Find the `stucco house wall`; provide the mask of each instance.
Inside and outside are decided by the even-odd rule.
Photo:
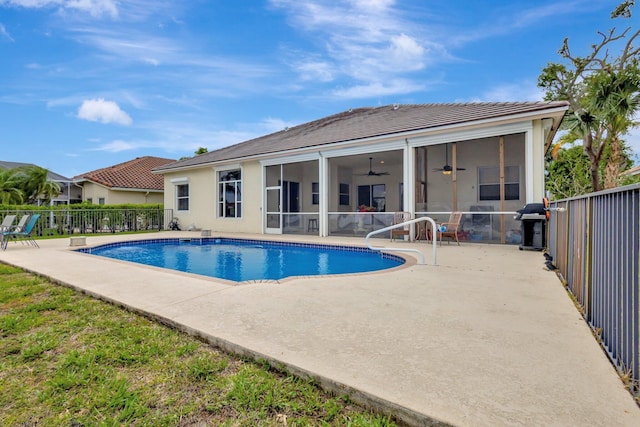
[[[262,198],[262,170],[258,161],[248,161],[240,163],[221,165],[214,168],[210,167],[194,170],[176,172],[165,174],[165,184],[164,199],[165,207],[173,207],[175,216],[179,219],[180,226],[184,231],[192,225],[196,228],[232,232],[257,233],[262,232],[262,212],[261,208]],[[242,218],[219,218],[218,213],[218,200],[217,196],[218,178],[218,172],[237,168],[241,168],[243,180],[242,211]],[[176,185],[185,183],[189,183],[189,211],[181,211],[176,209]]]
[[[155,191],[129,190],[113,190],[99,184],[86,181],[83,184],[83,201],[91,200],[92,204],[99,204],[100,199],[103,198],[106,205],[126,204],[164,204],[164,193]]]

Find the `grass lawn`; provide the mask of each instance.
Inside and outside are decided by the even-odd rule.
[[[267,365],[244,360],[219,351],[194,338],[107,303],[102,302],[23,271],[0,263],[0,425],[83,426],[258,426],[316,426],[395,426],[394,420],[367,411],[350,402],[346,397],[329,395],[310,382],[272,370]]]

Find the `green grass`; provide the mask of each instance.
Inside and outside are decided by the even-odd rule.
[[[345,396],[331,396],[309,381],[274,371],[264,363],[250,362],[219,351],[194,338],[112,305],[93,299],[68,288],[54,285],[19,269],[0,264],[0,425],[93,426],[190,426],[194,425],[231,426],[394,426],[395,422],[387,417],[369,412],[355,405]]]

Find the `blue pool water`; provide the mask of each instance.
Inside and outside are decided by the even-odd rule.
[[[81,252],[127,261],[230,280],[238,282],[256,280],[277,280],[293,276],[306,276],[363,272],[381,270],[395,267],[404,263],[404,259],[397,256],[375,252],[368,249],[343,246],[273,242],[250,240],[215,238],[198,238],[196,239],[160,239],[114,243],[91,248],[80,249]]]

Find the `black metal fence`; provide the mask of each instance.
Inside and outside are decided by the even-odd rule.
[[[639,273],[640,211],[640,184],[549,203],[550,211],[548,248],[561,277],[583,312],[584,316],[629,388],[636,396],[640,396],[640,286]]]
[[[122,232],[158,231],[166,229],[173,217],[173,210],[160,208],[106,209],[75,209],[39,209],[35,210],[21,209],[8,209],[0,211],[0,222],[6,215],[16,215],[16,223],[22,215],[37,213],[41,215],[34,229],[33,236],[61,236],[79,234],[113,233]]]

